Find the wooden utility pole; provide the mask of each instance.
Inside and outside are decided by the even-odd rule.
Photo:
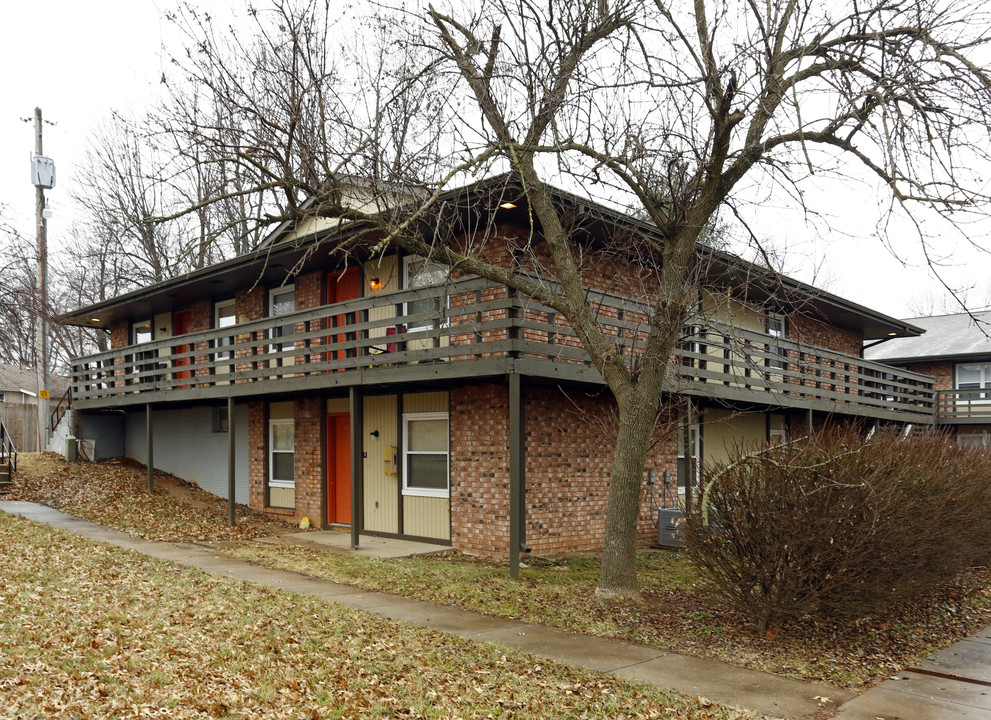
[[[47,430],[49,399],[41,397],[48,394],[48,346],[47,297],[47,220],[45,216],[45,201],[44,186],[36,184],[36,210],[38,254],[37,261],[37,296],[35,321],[36,331],[36,354],[39,452],[46,450],[48,434]],[[42,110],[36,107],[34,120],[35,130],[35,156],[43,156],[42,119]]]

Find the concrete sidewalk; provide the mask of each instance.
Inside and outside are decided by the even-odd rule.
[[[149,541],[92,523],[34,503],[0,500],[0,510],[71,531],[85,537],[115,545],[222,576],[315,597],[404,622],[528,652],[542,658],[645,683],[776,718],[798,718],[833,709],[852,698],[854,694],[824,685],[797,681],[712,660],[680,655],[618,641],[591,637],[378,592],[365,591],[347,585],[306,577],[295,573],[268,569],[219,555],[209,547]],[[904,717],[920,718],[979,717],[975,715],[839,715],[846,720]],[[984,648],[991,653],[991,639]],[[872,694],[873,690],[850,705]]]

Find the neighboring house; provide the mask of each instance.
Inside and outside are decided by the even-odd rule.
[[[601,549],[612,450],[610,421],[615,402],[561,315],[492,283],[398,254],[360,258],[335,252],[340,240],[361,232],[359,224],[333,228],[324,223],[277,230],[259,251],[74,312],[68,322],[111,330],[112,350],[73,360],[73,394],[81,438],[97,437],[98,456],[125,455],[177,474],[227,498],[231,480],[236,501],[290,519],[309,516],[316,525],[350,527],[353,537],[375,534],[450,544],[465,553],[506,557],[512,536],[540,555]],[[860,358],[864,341],[921,333],[921,329],[721,253],[701,248],[708,282],[673,363],[662,421],[648,459],[638,531],[644,544],[654,539],[655,508],[676,506],[701,462],[724,458],[737,444],[775,441],[833,417],[858,422],[926,422],[932,416],[933,378]],[[584,223],[581,255],[588,292],[616,339],[616,348],[634,361],[642,349],[644,309],[635,288],[652,280],[622,248],[623,233],[652,231],[635,219],[558,192],[555,199]],[[478,255],[540,276],[546,257],[521,193],[503,178],[446,194],[443,204],[459,228],[450,241]],[[298,270],[287,283],[287,267]]]
[[[38,378],[34,368],[8,364],[0,364],[0,420],[16,447],[20,451],[31,452],[39,449],[38,416]],[[54,410],[65,395],[69,385],[69,379],[63,376],[50,375],[48,388],[51,402],[50,408]]]
[[[991,343],[991,311],[914,318],[904,321],[925,329],[925,334],[918,337],[901,337],[865,345],[864,355],[870,359],[931,376],[935,379],[935,388],[938,392],[934,418],[937,425],[956,436],[960,444],[973,447],[991,448]]]
[[[0,364],[0,403],[37,405],[38,399],[38,377],[35,369],[11,364]],[[53,403],[57,402],[65,393],[69,385],[69,379],[63,376],[49,375],[49,391]]]

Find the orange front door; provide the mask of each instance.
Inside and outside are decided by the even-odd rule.
[[[327,414],[327,523],[351,524],[351,473],[350,450],[350,417],[348,413]]]
[[[327,303],[331,304],[356,299],[361,296],[361,275],[358,267],[348,268],[343,274],[337,271],[328,274],[327,291]],[[335,315],[331,321],[333,327],[340,327],[356,321],[353,313]],[[327,343],[339,343],[354,338],[354,333],[340,333],[328,337]],[[328,354],[327,360],[340,359],[355,355],[354,351],[339,350]]]
[[[175,312],[173,318],[173,335],[177,336],[188,334],[191,329],[191,309],[183,309]],[[178,366],[190,365],[190,358],[186,357],[175,360],[174,365]],[[179,354],[187,352],[191,349],[189,345],[180,345],[175,347],[175,353]],[[182,379],[191,377],[190,371],[181,371],[176,373],[176,377]],[[180,388],[188,388],[190,385],[181,385]]]

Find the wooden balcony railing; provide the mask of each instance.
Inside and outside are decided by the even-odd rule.
[[[295,391],[329,386],[494,375],[512,368],[529,374],[574,381],[602,382],[577,337],[560,314],[481,279],[468,279],[437,287],[380,294],[226,328],[193,333],[79,358],[72,365],[74,403],[81,408],[252,395]],[[917,421],[931,421],[936,412],[932,378],[820,348],[697,318],[687,327],[680,347],[672,358],[668,390],[689,395]],[[595,294],[599,323],[631,365],[638,364],[646,337],[647,315],[643,306],[617,295]],[[280,333],[291,325],[292,335]]]
[[[983,423],[991,424],[991,389],[958,389],[954,390],[937,390],[937,422],[944,423],[978,424]]]

